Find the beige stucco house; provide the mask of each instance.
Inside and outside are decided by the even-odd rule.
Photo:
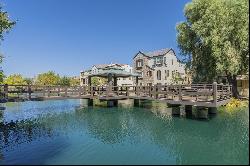
[[[182,84],[187,82],[189,80],[186,78],[185,69],[185,64],[181,63],[177,58],[175,53],[173,49],[169,48],[165,48],[167,49],[163,49],[150,52],[144,53],[140,51],[134,56],[133,60],[133,64],[134,72],[136,72],[142,75],[143,76],[139,78],[138,83],[140,85],[154,85],[159,84],[163,85],[174,84]]]

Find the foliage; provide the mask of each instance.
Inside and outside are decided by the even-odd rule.
[[[65,76],[61,77],[58,84],[64,86],[70,86],[70,78],[69,78]]]
[[[171,83],[174,84],[179,84],[180,81],[184,81],[184,79],[180,77],[180,75],[179,74],[175,72],[175,74],[174,72],[171,79]]]
[[[99,86],[107,84],[107,79],[106,78],[92,77],[91,80],[92,85],[95,86]]]
[[[248,103],[249,105],[248,101],[242,101],[238,99],[232,98],[230,102],[226,105],[226,110],[231,111],[236,110],[236,108],[248,107]]]
[[[2,7],[0,3],[0,40],[1,40],[5,39],[3,37],[4,33],[8,32],[15,24],[15,22],[10,20],[8,16],[8,13],[2,10]],[[1,69],[0,74],[0,83],[2,83],[4,75],[3,76],[3,72]],[[1,64],[3,59],[3,55],[1,53],[0,55],[0,64]]]
[[[2,6],[0,4],[0,39],[3,40],[3,35],[4,33],[9,31],[15,24],[16,23],[15,21],[11,21],[8,16],[8,13],[2,10]]]
[[[58,85],[60,81],[60,78],[58,74],[54,74],[56,73],[52,71],[47,71],[49,72],[43,73],[38,75],[36,80],[35,83],[37,85]]]
[[[12,74],[14,75],[9,75],[6,79],[5,78],[3,82],[4,84],[13,85],[27,85],[27,83],[24,78],[23,78],[21,74]]]
[[[79,86],[80,84],[80,78],[70,78],[70,86]]]
[[[247,72],[248,70],[249,53],[248,52],[249,38],[248,34],[249,30],[249,7],[248,0],[194,0],[185,6],[185,11],[186,21],[178,24],[176,28],[178,33],[177,38],[178,45],[187,63],[187,67],[191,69],[194,77],[194,82],[212,82],[216,80],[218,76],[226,75],[229,83],[232,83],[235,90],[236,82],[236,75]]]
[[[0,70],[0,84],[4,83],[3,82],[4,76],[3,70]]]
[[[24,78],[25,82],[28,84],[32,85],[33,83],[33,79],[31,78]]]

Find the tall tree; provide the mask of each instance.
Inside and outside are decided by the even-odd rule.
[[[70,86],[79,86],[80,84],[80,78],[76,78],[72,77],[71,79],[70,77]]]
[[[70,78],[69,78],[65,76],[64,76],[60,78],[59,85],[66,86],[70,86],[70,80],[71,82]]]
[[[3,82],[5,83],[3,84],[14,85],[27,85],[27,83],[24,78],[23,78],[21,74],[12,74],[14,75],[10,75],[6,78],[5,78]]]
[[[182,54],[184,56],[187,63],[187,67],[191,69],[194,77],[193,81],[211,82],[216,81],[219,76],[225,75],[229,83],[233,85],[233,96],[238,97],[236,77],[239,74],[246,73],[249,68],[248,64],[249,60],[249,18],[249,5],[248,0],[194,0],[185,6],[184,12],[187,20],[178,24],[176,28],[178,33],[177,37],[177,41]]]
[[[8,16],[8,13],[4,11],[3,10],[1,4],[0,5],[0,40],[3,40],[4,38],[4,34],[10,30],[15,24],[16,23],[15,21],[11,21]],[[0,66],[0,83],[2,83],[3,79],[4,76],[3,71]],[[1,64],[3,59],[3,55],[1,53],[0,55],[0,64]]]
[[[35,83],[37,85],[58,85],[60,81],[60,79],[59,75],[52,71],[47,71],[49,72],[43,73],[38,75],[36,80]]]

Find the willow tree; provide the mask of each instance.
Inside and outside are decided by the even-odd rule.
[[[212,82],[217,80],[221,76],[226,76],[227,80],[233,87],[233,96],[238,97],[236,77],[239,74],[243,74],[248,72],[249,52],[249,38],[248,34],[249,30],[249,5],[248,0],[194,0],[186,5],[184,10],[186,21],[179,23],[176,28],[178,33],[177,38],[178,45],[187,63],[187,66],[193,74],[194,81],[198,82]]]
[[[4,34],[7,32],[14,26],[15,22],[10,20],[8,16],[8,13],[4,11],[3,10],[1,4],[0,5],[0,40],[3,40],[4,38]],[[3,76],[3,72],[0,66],[0,83],[2,83],[4,75]],[[1,64],[3,59],[3,55],[1,53],[0,55],[0,64]]]

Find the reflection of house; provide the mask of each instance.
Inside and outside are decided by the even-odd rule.
[[[173,49],[162,49],[160,50],[154,51],[152,52],[144,53],[140,51],[134,56],[133,61],[134,72],[136,72],[142,75],[143,76],[139,78],[139,85],[152,85],[159,84],[163,85],[175,83],[185,83],[185,79],[187,82],[188,80],[185,76],[185,69],[184,64],[180,62],[177,58]]]
[[[117,84],[118,86],[127,85],[133,85],[133,81],[132,76],[130,77],[125,76],[129,74],[133,75],[132,74],[132,68],[130,65],[124,64],[119,64],[113,63],[115,64],[105,64],[93,65],[91,69],[90,70],[82,71],[81,70],[80,77],[80,85],[88,85],[89,83],[89,76],[98,75],[96,76],[101,75],[99,76],[104,75],[108,72],[119,75],[124,75],[124,77],[119,77],[117,80]]]
[[[239,95],[243,96],[244,97],[249,97],[249,79],[248,75],[239,75],[236,77],[237,83],[237,89],[239,93]]]

